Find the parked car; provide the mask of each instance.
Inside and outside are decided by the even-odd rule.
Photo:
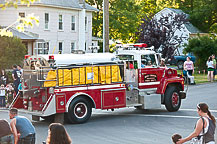
[[[192,60],[194,64],[196,60],[196,57],[192,54],[194,53],[188,53],[187,55],[183,55],[173,56],[170,60],[169,58],[167,63],[171,65],[177,65],[178,69],[183,69],[184,62],[185,62],[187,57],[190,57],[191,58],[191,62]]]

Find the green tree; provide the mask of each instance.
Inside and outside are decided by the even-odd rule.
[[[138,27],[141,16],[140,15],[141,9],[140,2],[137,2],[137,0],[110,0],[110,7],[109,11],[110,13],[109,17],[110,29],[110,38],[113,39],[120,39],[125,41],[130,39],[134,36],[136,31]],[[99,11],[93,14],[93,35],[95,36],[102,37],[103,17],[102,4],[102,0],[89,0],[85,1],[87,2],[91,5],[95,5]]]
[[[0,37],[0,69],[4,69],[11,68],[12,65],[15,64],[21,64],[23,60],[24,56],[25,55],[27,51],[25,47],[25,45],[23,45],[20,39],[15,37],[7,37],[3,36],[5,37]]]
[[[110,20],[109,18],[110,24],[110,33],[111,31],[110,37],[113,39],[120,39],[124,41],[130,40],[131,39],[135,36],[135,32],[139,25],[139,15],[140,9],[141,7],[134,1],[136,0],[117,0],[113,1],[110,7]]]
[[[93,31],[93,36],[98,37],[102,37],[102,33],[103,21],[103,8],[102,3],[103,5],[103,0],[86,0],[87,3],[91,5],[96,6],[96,7],[98,10],[97,12],[93,13],[93,20],[92,24],[93,23],[92,27]]]
[[[184,50],[186,52],[193,52],[196,57],[196,65],[199,69],[200,70],[206,69],[206,61],[209,59],[207,58],[213,54],[217,55],[217,39],[216,39],[212,37],[204,36],[200,36],[197,38],[193,38],[189,40],[189,43]]]
[[[217,1],[215,0],[177,0],[179,4],[179,8],[190,15],[190,21],[191,23],[202,31],[205,32],[209,32],[212,25],[216,23],[217,23],[217,8],[216,10],[217,5]]]

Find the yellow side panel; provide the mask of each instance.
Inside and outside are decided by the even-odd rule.
[[[64,86],[72,85],[72,77],[71,70],[67,69],[64,69]]]
[[[106,72],[105,70],[106,74],[105,72],[106,78],[106,84],[111,84],[111,75],[112,77],[111,70],[111,66],[106,66]]]
[[[92,84],[92,81],[94,83],[98,83],[98,67],[94,67],[90,66],[91,67],[86,67],[86,84]]]
[[[80,83],[81,85],[85,84],[85,75],[86,77],[85,71],[85,67],[78,68],[80,69]]]
[[[94,77],[93,83],[99,83],[99,67],[93,67]]]
[[[105,76],[105,72],[106,68],[105,66],[100,66],[99,69],[100,69],[99,72],[99,83],[104,84],[105,84],[105,78],[106,80]]]
[[[98,83],[105,84],[110,84],[113,82],[121,82],[122,80],[120,74],[120,70],[118,65],[114,65],[112,66],[97,66],[91,67],[93,66],[84,67],[69,69],[59,69],[58,72],[58,78],[59,86],[77,85],[92,84],[92,81],[94,84]],[[51,70],[48,73],[46,80],[55,80],[56,78],[56,71]],[[44,82],[44,87],[51,87],[56,86],[56,81],[48,81]]]
[[[118,65],[113,65],[112,68],[112,82],[121,82],[122,80],[120,74],[120,69]]]
[[[73,75],[73,85],[79,85],[79,68],[74,68],[72,69]]]
[[[52,70],[48,72],[46,80],[56,80],[56,71]],[[56,81],[45,81],[43,86],[46,87],[52,87],[56,86]]]
[[[64,74],[64,70],[63,69],[59,69],[58,72],[58,83],[59,81],[58,85],[61,86],[63,86],[63,82],[64,82],[63,78]]]

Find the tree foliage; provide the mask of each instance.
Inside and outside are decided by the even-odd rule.
[[[186,52],[193,52],[196,57],[196,65],[199,69],[200,70],[206,69],[206,61],[209,59],[207,58],[213,54],[217,55],[217,39],[213,37],[205,36],[198,36],[200,37],[190,39],[189,42],[189,43],[184,50]]]
[[[131,39],[135,34],[135,30],[136,30],[139,24],[138,18],[141,14],[139,12],[141,8],[139,4],[136,0],[119,0],[121,1],[114,0],[110,0],[109,13],[109,24],[110,38],[113,39],[120,39],[124,41]],[[96,7],[99,11],[93,14],[93,35],[97,37],[102,37],[103,25],[103,13],[102,4],[103,0],[87,0],[86,2],[90,4],[91,5],[95,5]]]
[[[190,15],[190,21],[191,23],[202,31],[204,32],[208,32],[210,31],[210,27],[214,24],[217,23],[217,0],[182,0],[184,2],[180,2],[180,7],[178,7]]]
[[[155,17],[151,18],[149,17],[145,17],[142,22],[140,27],[139,32],[135,33],[139,36],[138,42],[143,43],[147,43],[149,47],[150,46],[154,46],[155,47],[155,51],[161,52],[163,57],[165,58],[169,58],[173,55],[175,50],[181,45],[183,40],[187,38],[183,33],[180,37],[176,32],[184,29],[184,24],[187,24],[188,22],[187,18],[185,14],[176,14],[174,17],[173,13],[170,13],[166,15],[162,15],[159,19]]]
[[[1,62],[0,69],[12,68],[10,67],[14,64],[21,64],[25,54],[26,54],[27,51],[24,44],[22,44],[21,40],[19,38],[13,37],[0,37],[0,64]]]

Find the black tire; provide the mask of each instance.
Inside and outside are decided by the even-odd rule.
[[[181,98],[179,93],[179,89],[175,86],[169,86],[166,91],[165,94],[165,103],[166,109],[170,112],[178,111],[181,105]]]
[[[177,64],[178,69],[183,69],[184,61],[178,61]]]
[[[71,103],[68,110],[68,118],[70,123],[78,123],[76,124],[84,123],[89,120],[90,117],[92,112],[92,108],[90,102],[86,99],[83,97],[79,97],[75,99],[71,102]]]

